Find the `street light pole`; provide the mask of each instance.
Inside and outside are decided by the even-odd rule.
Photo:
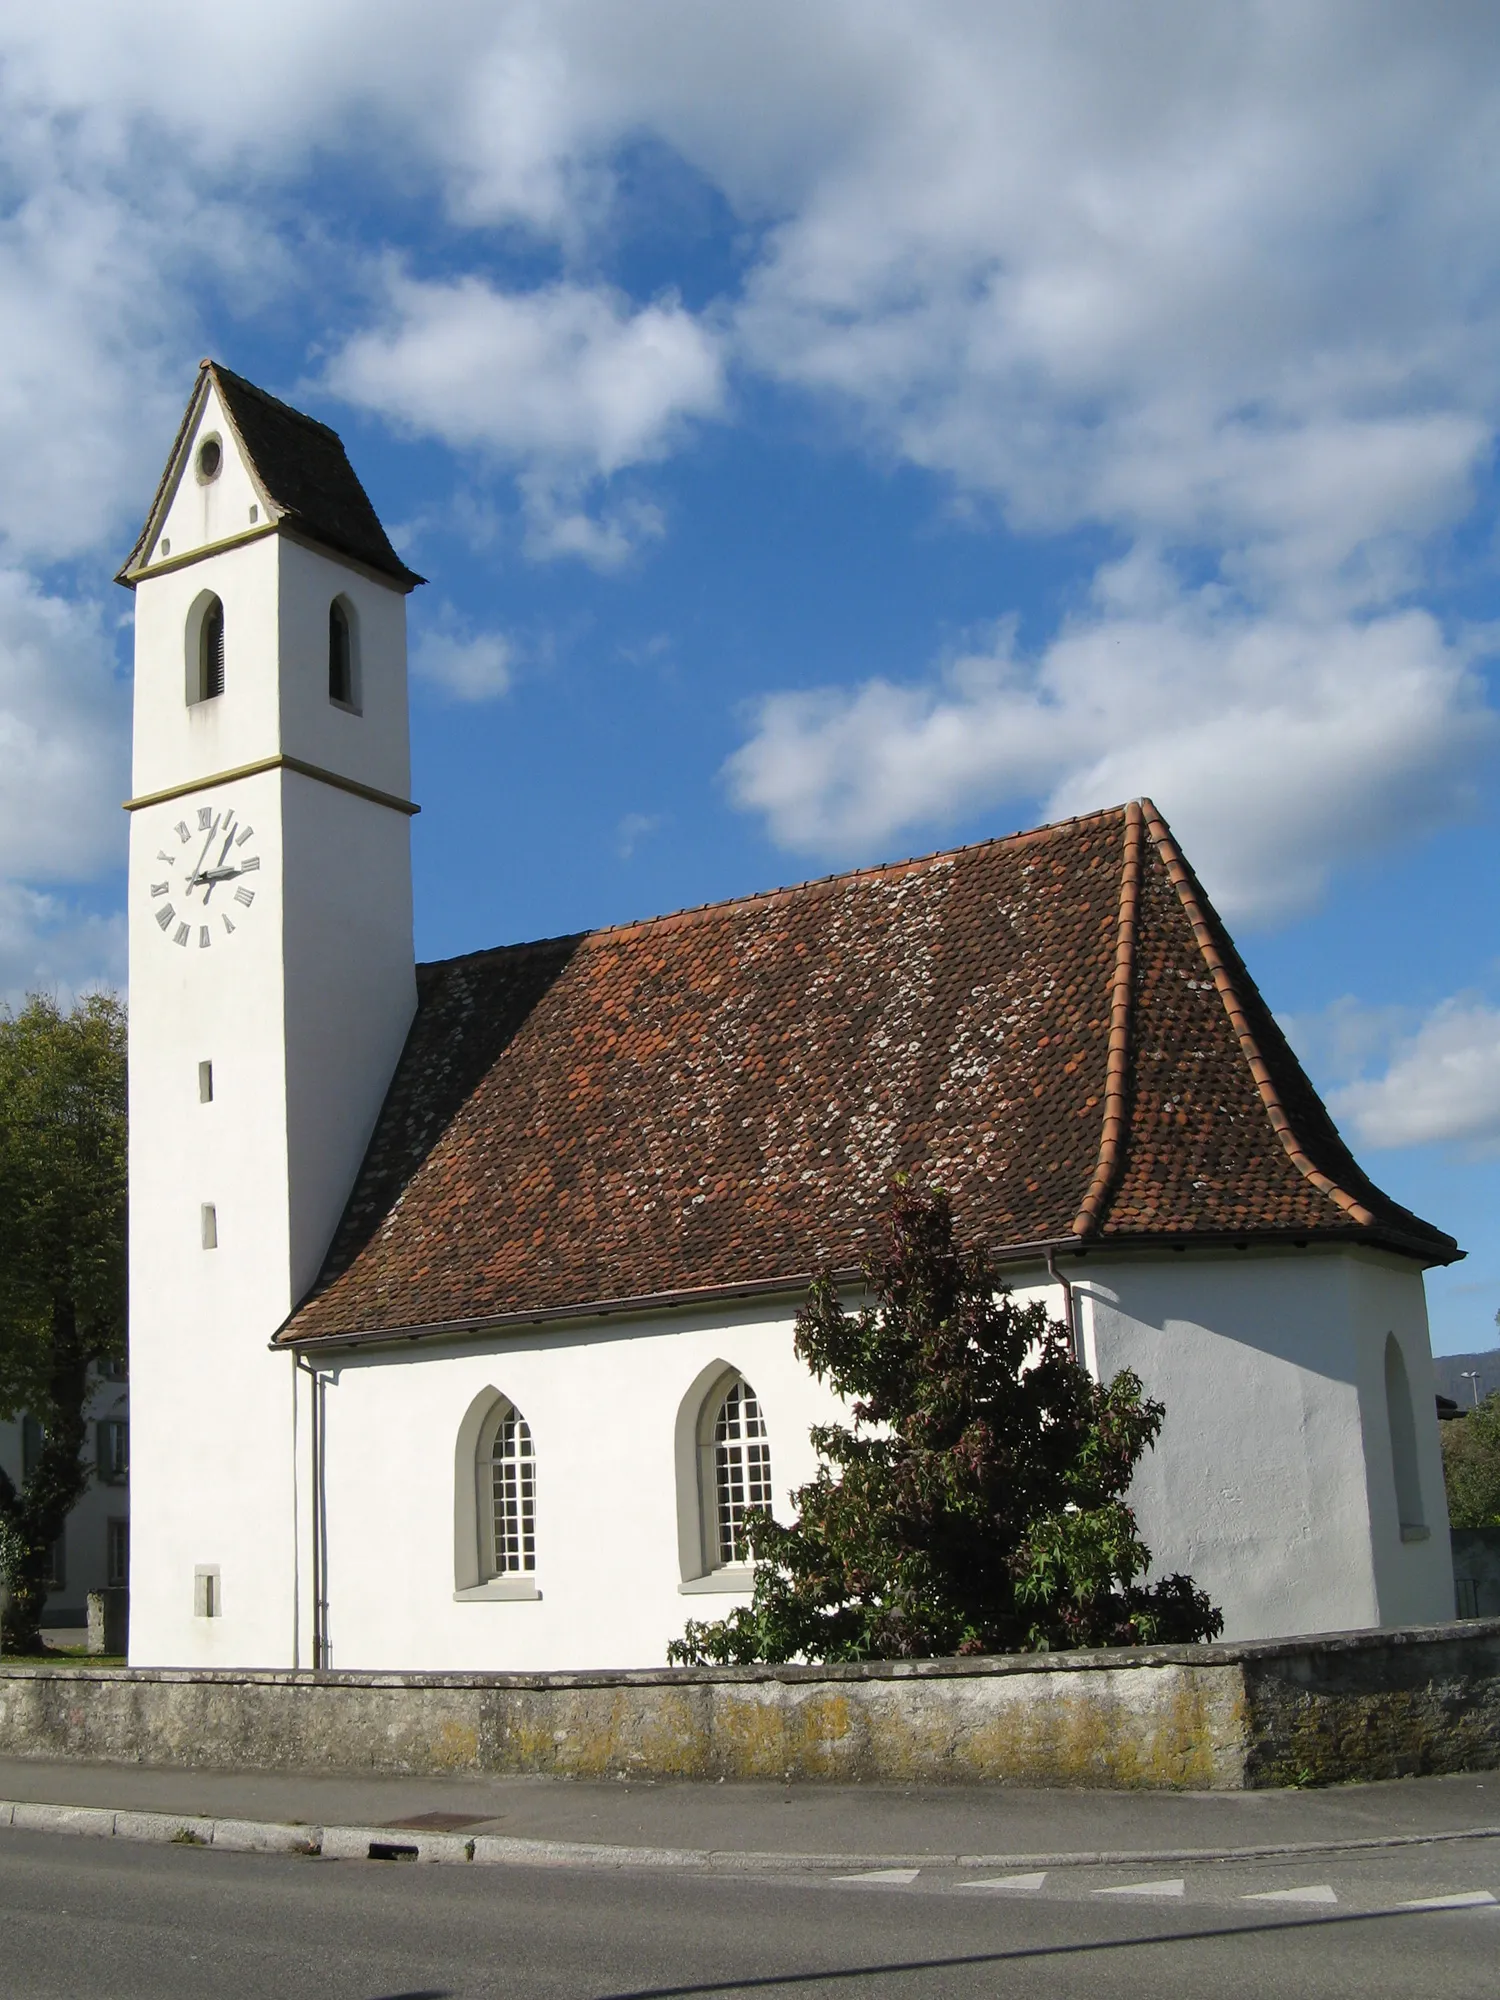
[[[1479,1377],[1478,1371],[1460,1371],[1461,1379],[1467,1380],[1471,1386],[1471,1391],[1474,1408],[1478,1407],[1479,1399],[1477,1386]]]

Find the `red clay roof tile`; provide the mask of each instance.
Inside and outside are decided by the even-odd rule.
[[[1384,1244],[1431,1264],[1459,1255],[1453,1240],[1387,1199],[1358,1169],[1156,811],[1147,801],[985,844],[622,927],[420,966],[418,1011],[362,1169],[317,1284],[278,1338],[290,1343],[801,1279],[821,1265],[851,1270],[871,1248],[892,1174],[910,1169],[949,1190],[964,1224],[1001,1252],[1036,1244],[1332,1239]]]

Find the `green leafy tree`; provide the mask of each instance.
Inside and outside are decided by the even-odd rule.
[[[721,1622],[690,1622],[668,1657],[678,1664],[861,1660],[1198,1640],[1221,1632],[1222,1616],[1185,1576],[1143,1583],[1150,1559],[1124,1495],[1136,1463],[1159,1433],[1165,1412],[1128,1370],[1099,1385],[1074,1360],[1066,1331],[1037,1304],[1021,1306],[1002,1290],[983,1250],[958,1248],[946,1196],[898,1181],[889,1211],[887,1256],[863,1274],[874,1305],[846,1314],[829,1277],[818,1278],[796,1323],[796,1352],[852,1406],[853,1426],[825,1425],[810,1434],[824,1464],[793,1497],[799,1518],[788,1528],[763,1511],[751,1517],[750,1537],[757,1563],[752,1603]]]
[[[11,1597],[3,1639],[9,1651],[38,1651],[52,1549],[90,1477],[83,1453],[91,1370],[124,1354],[126,1283],[126,1034],[124,1008],[113,996],[93,995],[65,1013],[50,999],[32,995],[19,1013],[0,1012],[0,1418],[29,1413],[41,1427],[40,1448],[20,1487],[0,1467],[0,1544],[6,1552]]]
[[[1450,1523],[1454,1528],[1500,1528],[1500,1392],[1493,1392],[1476,1408],[1441,1425],[1440,1432]]]

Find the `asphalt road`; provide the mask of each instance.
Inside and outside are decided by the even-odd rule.
[[[1467,1840],[1367,1853],[1142,1869],[1062,1868],[996,1885],[960,1869],[892,1870],[869,1880],[656,1870],[428,1866],[239,1854],[10,1831],[0,1834],[0,1989],[8,2000],[164,2000],[206,1995],[285,2000],[439,2000],[502,1995],[538,2000],[696,2000],[721,1995],[806,1996],[1152,1996],[1260,2000],[1269,1995],[1445,2000],[1500,1992],[1500,1902],[1427,1912],[1400,1908],[1415,1898],[1500,1895],[1500,1840]]]

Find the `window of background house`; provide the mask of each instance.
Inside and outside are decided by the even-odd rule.
[[[103,1419],[97,1423],[97,1468],[100,1481],[109,1484],[124,1484],[128,1479],[128,1423],[120,1419]]]
[[[106,1583],[108,1587],[123,1587],[129,1584],[129,1519],[114,1517],[106,1522]]]

